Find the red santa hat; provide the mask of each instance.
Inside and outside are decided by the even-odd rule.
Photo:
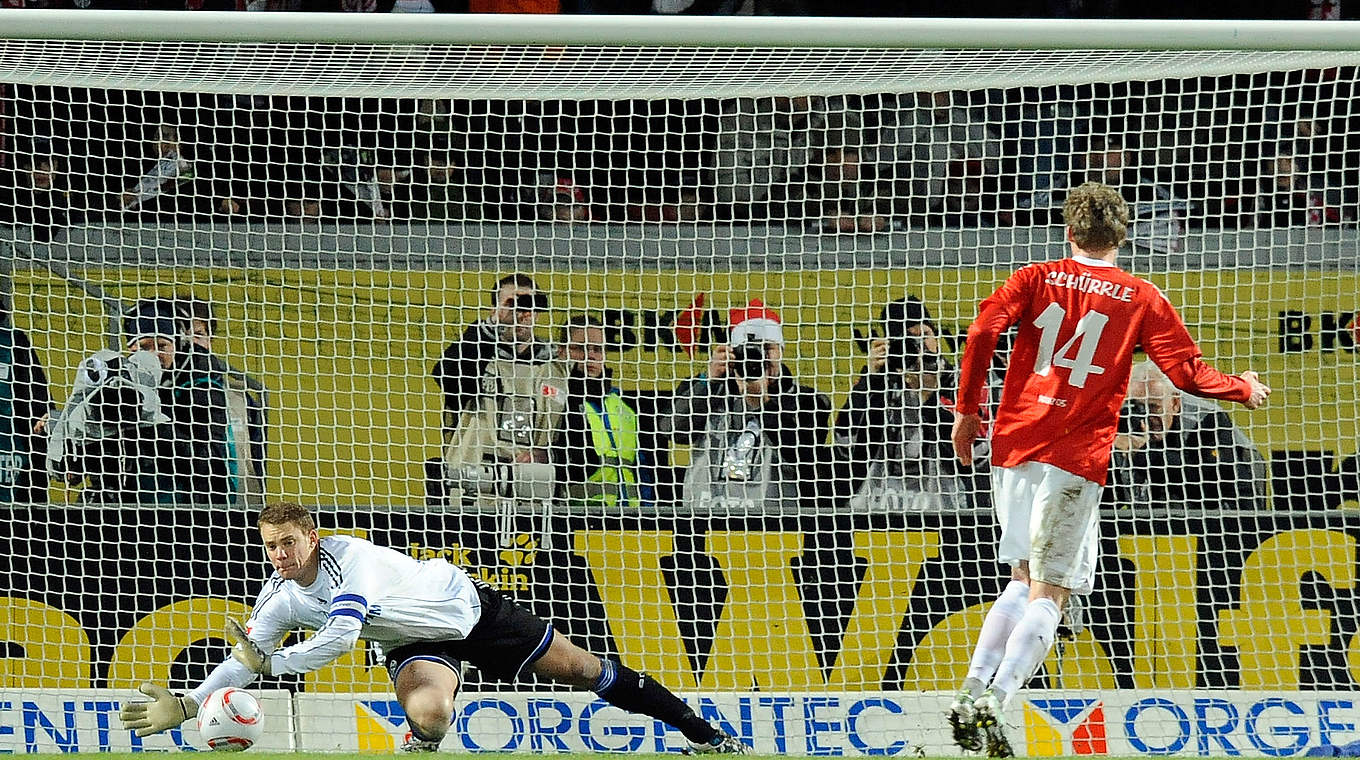
[[[554,192],[555,196],[568,196],[574,203],[585,203],[585,197],[583,189],[579,186],[569,177],[557,177]]]
[[[753,299],[744,307],[731,309],[729,313],[729,322],[731,330],[729,344],[734,348],[749,342],[776,343],[782,346],[785,342],[782,333],[781,321],[777,313],[765,306],[762,299]]]

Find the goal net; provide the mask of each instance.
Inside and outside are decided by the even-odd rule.
[[[1289,754],[1360,740],[1356,598],[1360,163],[1357,52],[1344,49],[1349,26],[702,19],[668,26],[642,19],[372,19],[204,14],[67,15],[19,11],[0,22],[0,256],[4,312],[0,347],[0,751],[192,748],[193,728],[141,741],[118,727],[116,712],[143,680],[191,689],[225,656],[224,622],[246,618],[270,571],[253,522],[262,503],[291,500],[314,510],[323,535],[354,534],[420,559],[452,562],[516,598],[586,649],[647,673],[762,754],[956,754],[942,714],[967,671],[975,634],[1004,583],[984,440],[975,467],[959,466],[949,444],[962,341],[981,301],[1021,265],[1067,256],[1060,206],[1073,187],[1094,179],[1120,189],[1134,217],[1120,265],[1156,284],[1177,307],[1210,362],[1229,373],[1257,370],[1277,393],[1259,413],[1180,394],[1146,366],[1136,367],[1104,496],[1095,591],[1078,599],[1046,661],[1005,715],[1013,741],[1026,755]],[[685,739],[665,725],[530,678],[512,688],[470,665],[445,749],[676,751]],[[260,680],[270,748],[385,750],[407,731],[378,647],[362,644],[320,671]],[[994,409],[1006,360],[1004,340],[990,383]]]

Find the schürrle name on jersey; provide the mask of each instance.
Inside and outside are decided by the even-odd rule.
[[[1085,273],[1076,274],[1062,271],[1050,271],[1047,275],[1045,281],[1046,285],[1076,290],[1080,292],[1104,296],[1125,302],[1131,302],[1136,288],[1127,286],[1093,277]]]

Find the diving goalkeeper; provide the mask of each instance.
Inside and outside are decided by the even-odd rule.
[[[461,569],[440,559],[421,561],[352,536],[319,537],[313,517],[303,505],[276,502],[263,508],[257,522],[264,547],[275,572],[267,581],[244,628],[232,620],[226,633],[234,645],[230,656],[196,688],[178,697],[161,685],[142,683],[139,690],[153,701],[126,705],[120,713],[124,726],[142,737],[170,729],[195,716],[202,701],[220,687],[249,685],[257,676],[316,671],[353,649],[360,637],[380,644],[386,656],[386,667],[412,733],[401,749],[414,752],[434,752],[449,729],[463,661],[500,680],[513,681],[528,672],[592,692],[616,707],[658,719],[679,730],[697,753],[747,754],[750,747],[713,727],[657,681],[618,663],[591,655],[499,591],[470,577]],[[316,630],[305,641],[280,649],[277,642],[298,626]]]

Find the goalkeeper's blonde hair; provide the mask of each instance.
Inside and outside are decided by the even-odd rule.
[[[1117,190],[1100,183],[1088,182],[1081,185],[1070,193],[1063,206],[1064,221],[1070,230],[1073,241],[1083,250],[1091,252],[1104,251],[1120,247],[1128,237],[1129,211],[1127,204]]]
[[[263,507],[257,518],[257,526],[265,524],[278,525],[293,524],[302,529],[304,533],[309,533],[316,528],[315,520],[307,508],[299,504],[291,502],[272,502]]]

